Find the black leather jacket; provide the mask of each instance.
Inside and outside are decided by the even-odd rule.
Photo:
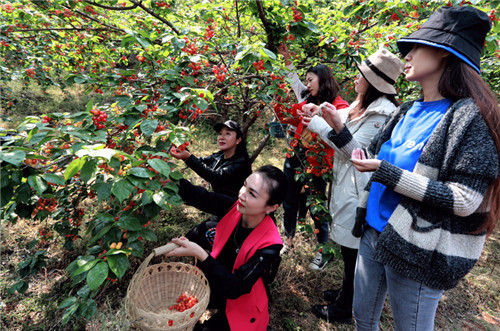
[[[186,165],[194,171],[201,177],[210,183],[214,192],[236,197],[245,180],[252,172],[250,160],[246,157],[234,154],[230,159],[225,159],[222,150],[207,157],[199,158],[193,155],[185,160]]]

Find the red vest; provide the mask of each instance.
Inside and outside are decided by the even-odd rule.
[[[234,300],[228,299],[226,306],[226,313],[231,330],[239,331],[240,330],[248,331],[253,330],[265,331],[269,323],[268,298],[262,278],[260,278],[254,285],[250,293],[245,294]],[[266,216],[262,222],[256,227],[244,241],[236,258],[233,268],[233,272],[248,261],[255,253],[257,250],[271,245],[283,243],[281,237],[277,228],[270,216]],[[241,214],[237,210],[236,204],[221,220],[217,225],[213,248],[211,254],[215,258],[218,256],[241,218]]]

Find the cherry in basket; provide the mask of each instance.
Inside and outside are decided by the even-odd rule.
[[[176,301],[178,303],[174,305],[169,307],[170,311],[174,309],[180,311],[178,312],[182,312],[193,307],[194,305],[198,303],[198,299],[194,296],[190,296],[189,297],[187,293],[183,293]],[[191,314],[192,316],[193,318],[194,314]]]

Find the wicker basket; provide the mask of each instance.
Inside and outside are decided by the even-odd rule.
[[[281,122],[269,122],[267,125],[269,129],[270,135],[276,138],[285,138],[286,132],[286,124],[282,124]]]
[[[129,319],[136,328],[142,330],[192,330],[194,326],[206,309],[209,303],[210,291],[208,281],[200,269],[192,265],[178,262],[162,263],[148,266],[151,259],[155,256],[163,254],[178,246],[174,244],[169,244],[156,249],[142,263],[129,284],[125,301],[125,308]],[[184,293],[195,296],[199,302],[192,307],[182,312],[169,308],[176,304],[176,300]]]

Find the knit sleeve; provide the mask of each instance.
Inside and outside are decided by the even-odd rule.
[[[339,133],[336,133],[333,129],[329,132],[327,137],[337,148],[344,156],[349,158],[354,150],[354,149],[359,148],[365,149],[380,130],[381,124],[385,121],[387,117],[386,115],[379,114],[367,117],[356,132],[353,135],[345,125]]]
[[[402,195],[429,205],[440,208],[461,217],[469,216],[477,210],[483,201],[486,192],[488,188],[498,176],[499,162],[496,146],[488,128],[481,116],[477,116],[467,129],[467,133],[455,145],[457,149],[452,158],[451,157],[442,164],[441,169],[437,169],[418,163],[413,172],[407,171],[393,165],[383,160],[380,166],[371,179],[382,184]],[[445,179],[430,179],[434,177],[441,178],[433,173],[446,172]]]

